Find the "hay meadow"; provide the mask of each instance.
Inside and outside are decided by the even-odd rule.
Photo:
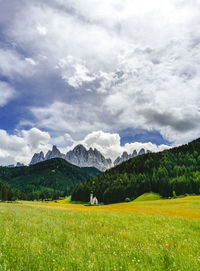
[[[200,197],[195,196],[179,199],[137,201],[133,202],[94,207],[90,207],[79,204],[72,204],[68,201],[62,201],[45,203],[39,202],[0,203],[0,271],[59,271],[63,270],[84,271],[113,271],[126,270],[130,271],[147,270],[176,270],[195,271],[200,270]]]

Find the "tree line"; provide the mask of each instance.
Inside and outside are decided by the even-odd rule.
[[[0,181],[0,201],[7,201],[26,200],[46,200],[44,199],[55,200],[61,198],[59,197],[64,197],[69,194],[66,192],[57,191],[52,189],[45,189],[38,191],[34,191],[29,193],[25,193],[19,190],[15,189],[11,187],[6,183],[2,181]]]
[[[25,195],[21,192],[18,190],[12,188],[7,184],[1,181],[0,184],[0,201],[13,201],[19,199],[23,199]]]

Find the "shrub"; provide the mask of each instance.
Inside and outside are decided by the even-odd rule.
[[[173,198],[177,198],[176,193],[173,189]]]

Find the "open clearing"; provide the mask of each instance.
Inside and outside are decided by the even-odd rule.
[[[180,199],[147,201],[140,201],[94,207],[89,207],[78,204],[70,204],[60,200],[58,203],[24,202],[22,204],[6,203],[0,203],[0,270],[23,271],[33,270],[38,271],[76,270],[85,271],[89,270],[98,271],[128,270],[132,271],[137,270],[200,270],[200,196],[193,196]]]

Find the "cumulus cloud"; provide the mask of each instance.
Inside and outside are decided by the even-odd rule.
[[[91,146],[91,148],[95,148],[99,150],[106,158],[111,158],[113,161],[125,151],[129,154],[131,154],[135,149],[138,153],[143,147],[146,150],[151,150],[149,151],[156,152],[161,151],[165,149],[169,149],[171,147],[163,144],[158,146],[155,144],[150,143],[152,142],[142,143],[138,142],[128,143],[123,146],[120,145],[120,138],[119,134],[115,133],[106,133],[102,131],[94,131],[86,136],[83,140],[78,141],[74,141],[73,145],[70,149],[78,144],[83,144],[88,150]]]
[[[31,148],[36,149],[41,145],[45,145],[49,142],[50,138],[50,137],[49,133],[40,131],[40,130],[36,128],[33,128],[27,131],[25,130],[22,130],[22,135],[25,141],[29,144]]]
[[[112,133],[105,133],[102,131],[95,131],[89,134],[82,140],[79,143],[84,145],[88,150],[90,147],[98,149],[106,158],[110,158],[112,159],[116,158],[119,154],[121,154],[123,149],[120,145],[120,138],[119,134],[115,133],[111,134]],[[74,146],[78,143],[76,142],[75,141]]]
[[[50,139],[50,135],[46,132],[40,131],[40,130],[36,128],[31,128],[33,129],[27,130],[17,131],[16,134],[12,135],[8,134],[5,130],[0,130],[0,164],[2,165],[15,164],[18,162],[22,162],[26,164],[27,164],[31,161],[32,155],[36,152],[42,151],[46,152],[50,149],[52,145],[49,143]]]
[[[60,59],[57,67],[58,69],[61,68],[62,74],[62,78],[71,86],[75,88],[79,88],[83,86],[84,83],[89,83],[93,81],[94,81],[95,77],[93,77],[89,74],[89,70],[87,69],[86,65],[79,60],[77,59],[75,59],[71,56],[69,56],[65,59]]]

